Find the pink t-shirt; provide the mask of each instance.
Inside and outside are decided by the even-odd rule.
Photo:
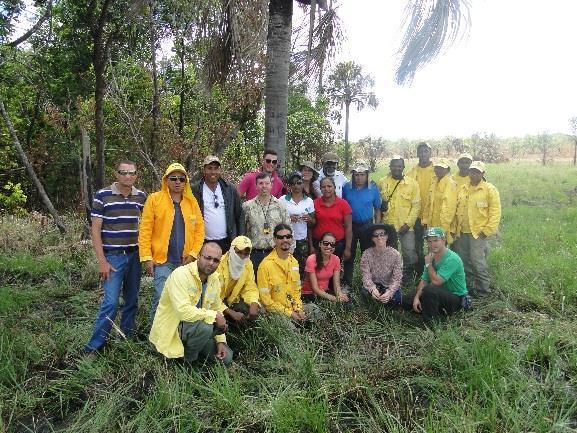
[[[246,174],[241,180],[237,188],[240,197],[246,194],[245,200],[247,201],[252,199],[256,197],[258,193],[256,186],[256,177],[261,171],[254,171]],[[272,176],[271,181],[272,184],[271,195],[279,199],[283,194],[283,182],[275,171]]]
[[[305,278],[301,290],[302,294],[313,294],[310,278],[308,274],[314,272],[316,275],[318,286],[320,289],[326,292],[329,286],[329,282],[336,270],[340,270],[340,260],[338,256],[332,254],[327,265],[323,266],[320,270],[316,270],[317,261],[314,253],[307,258],[305,265]]]

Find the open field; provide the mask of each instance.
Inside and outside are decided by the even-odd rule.
[[[488,168],[487,178],[500,189],[503,208],[501,231],[493,241],[490,260],[495,289],[493,296],[476,304],[473,311],[458,314],[433,330],[425,330],[411,313],[360,307],[348,312],[327,305],[327,321],[297,332],[288,331],[273,320],[261,320],[256,328],[228,337],[235,354],[235,364],[229,371],[217,365],[190,369],[176,362],[167,362],[149,350],[143,336],[138,342],[113,341],[101,357],[85,359],[81,356],[82,346],[88,339],[100,296],[95,262],[90,246],[78,242],[80,226],[63,240],[56,230],[41,227],[31,220],[4,218],[0,223],[0,431],[135,432],[225,432],[577,432],[577,168],[563,162],[542,168],[538,164],[513,162]],[[144,281],[139,314],[140,334],[144,334],[152,283]]]

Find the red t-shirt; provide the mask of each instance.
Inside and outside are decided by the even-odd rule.
[[[352,214],[352,209],[346,200],[336,197],[334,203],[329,207],[323,202],[322,197],[314,200],[316,224],[313,230],[313,238],[316,240],[320,240],[321,236],[326,232],[330,232],[334,234],[337,241],[341,240],[345,238],[345,233],[344,220],[346,215]]]
[[[254,171],[246,174],[241,180],[237,188],[240,197],[246,193],[245,201],[253,199],[259,194],[256,187],[256,177],[261,171]],[[272,175],[271,182],[272,184],[271,195],[279,199],[283,194],[283,182],[279,177],[276,171]]]
[[[309,273],[315,273],[317,279],[318,287],[322,290],[326,292],[329,286],[329,282],[336,270],[340,269],[340,258],[334,254],[332,254],[327,265],[323,266],[320,270],[316,270],[317,261],[316,260],[316,254],[312,254],[307,259],[305,265],[305,278],[301,288],[302,294],[313,294]]]

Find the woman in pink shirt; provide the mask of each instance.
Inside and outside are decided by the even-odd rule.
[[[335,235],[329,232],[325,232],[321,237],[317,253],[309,256],[306,261],[305,268],[305,279],[301,289],[302,293],[301,297],[304,302],[313,302],[317,297],[330,301],[349,302],[347,294],[342,291],[340,285],[340,258],[334,254],[336,239]]]

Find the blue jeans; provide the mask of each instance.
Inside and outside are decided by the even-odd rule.
[[[116,271],[111,271],[108,279],[103,282],[104,297],[96,318],[91,339],[85,346],[84,351],[89,352],[101,349],[105,344],[118,310],[121,290],[124,301],[121,314],[120,330],[128,337],[132,337],[135,326],[135,319],[138,307],[138,296],[140,287],[141,269],[138,251],[126,254],[105,254],[106,259]]]
[[[179,265],[168,262],[161,264],[154,264],[154,292],[149,315],[149,319],[151,324],[152,324],[159,301],[166,281],[174,269],[176,269]]]

